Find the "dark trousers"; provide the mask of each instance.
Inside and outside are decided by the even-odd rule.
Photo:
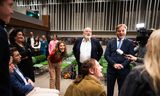
[[[124,69],[118,70],[111,68],[112,69],[108,68],[107,75],[107,96],[113,96],[114,92],[114,88],[116,80],[117,80],[118,86],[118,96],[119,96],[120,91],[124,81],[130,70],[128,69]]]
[[[82,74],[81,67],[82,63],[78,62],[78,75],[81,75]]]

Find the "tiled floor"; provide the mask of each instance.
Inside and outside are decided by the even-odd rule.
[[[35,84],[37,87],[48,88],[49,88],[49,74],[47,73],[44,74],[40,76],[38,76],[37,75]],[[63,96],[67,88],[72,82],[72,80],[70,79],[62,79],[61,82],[61,92],[62,96]]]
[[[49,88],[49,74],[47,73],[45,73],[39,76],[36,76],[36,80],[35,84],[37,87],[48,88]],[[65,92],[68,87],[72,82],[74,80],[68,79],[62,79],[61,82],[61,92],[62,96],[63,96]],[[117,85],[116,83],[115,90],[115,94],[114,92],[115,95],[113,96],[119,96],[117,95],[118,93],[117,89],[118,91]],[[107,89],[105,85],[106,91]]]

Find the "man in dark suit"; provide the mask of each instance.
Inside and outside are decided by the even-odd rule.
[[[11,49],[11,56],[12,60],[10,60],[9,68],[10,70],[10,82],[12,89],[13,96],[24,96],[28,93],[32,91],[34,87],[34,83],[28,78],[23,75],[19,69],[17,65],[18,64],[20,64],[21,58],[21,56],[17,49],[14,47]]]
[[[78,75],[81,75],[81,70],[80,72],[81,66],[81,64],[86,60],[90,58],[93,58],[97,60],[98,62],[101,57],[103,52],[103,51],[102,47],[99,42],[99,41],[93,38],[91,38],[92,36],[92,32],[91,28],[87,27],[86,27],[83,32],[83,38],[78,38],[75,43],[73,47],[73,52],[75,57],[78,64]]]
[[[116,52],[117,50],[117,49],[122,51],[120,52],[127,54],[132,54],[133,56],[134,52],[134,48],[132,42],[125,38],[126,34],[127,26],[124,24],[119,24],[116,28],[116,32],[117,38],[115,38],[109,41],[107,44],[106,50],[104,55],[106,60],[107,60],[108,64],[107,77],[107,96],[113,96],[114,91],[114,87],[116,79],[117,79],[119,93],[121,88],[121,87],[127,75],[130,71],[130,65],[129,67],[130,61],[123,55],[121,55]]]
[[[34,46],[35,38],[34,37],[34,33],[32,32],[30,32],[30,37],[27,38],[27,42],[29,45],[30,46],[33,48]]]
[[[41,95],[46,96],[59,96],[59,91],[55,89],[51,89],[45,88],[34,87],[34,84],[32,80],[27,77],[24,76],[22,72],[21,74],[21,72],[17,66],[17,64],[20,64],[21,58],[21,56],[17,49],[14,47],[12,48],[11,49],[11,55],[9,64],[10,76],[10,82],[12,89],[13,96],[43,96]]]
[[[8,70],[9,66],[8,68],[9,58],[9,46],[7,33],[5,28],[5,24],[9,23],[11,16],[13,12],[12,8],[13,2],[13,0],[0,0],[0,46],[1,44],[0,49],[0,76],[4,76],[0,79],[0,96],[11,96],[10,91],[9,76],[9,68]]]

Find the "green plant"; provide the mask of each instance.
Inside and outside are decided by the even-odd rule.
[[[41,61],[45,61],[46,60],[46,56],[44,55],[40,55],[33,57],[36,59],[36,63],[40,63]]]
[[[107,75],[108,63],[105,59],[103,55],[99,61],[100,65],[104,68],[102,68],[102,72],[105,76],[106,73]]]
[[[77,62],[75,58],[72,62],[73,65],[77,65]]]

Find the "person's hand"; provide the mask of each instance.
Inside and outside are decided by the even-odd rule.
[[[123,65],[121,64],[114,64],[114,68],[119,70],[122,69],[123,69]]]
[[[31,84],[34,88],[34,82],[30,79],[28,79],[28,83]]]
[[[138,60],[136,59],[138,58],[134,56],[129,54],[129,55],[124,56],[129,60],[134,61]]]

